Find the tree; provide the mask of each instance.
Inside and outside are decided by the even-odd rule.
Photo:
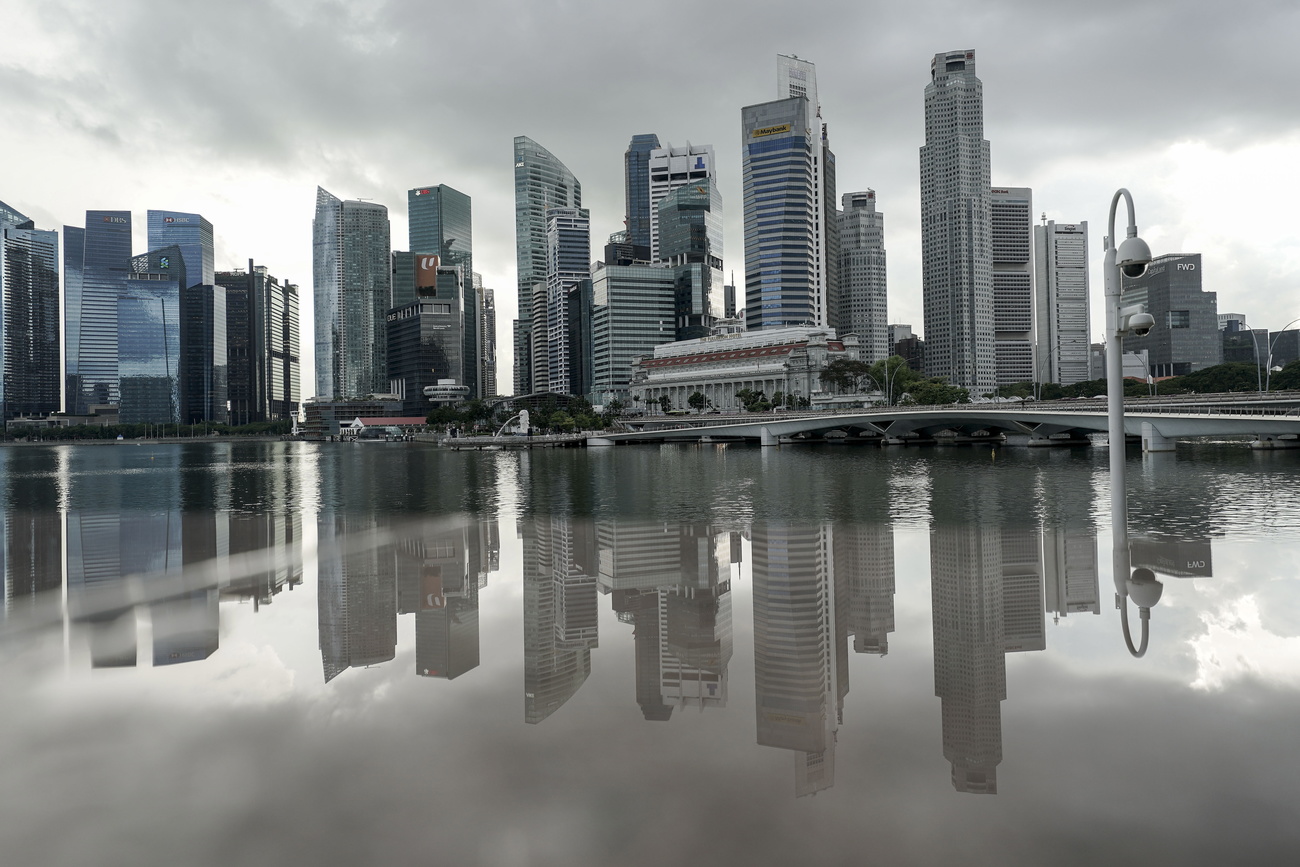
[[[895,355],[873,364],[870,369],[870,376],[885,396],[887,405],[896,405],[912,383],[923,381],[924,377],[908,366],[906,359]]]
[[[666,414],[673,409],[671,398],[667,394],[659,396],[658,403],[662,412]]]
[[[575,418],[565,411],[559,410],[552,414],[548,420],[548,427],[563,432],[570,432],[575,429],[576,425]]]
[[[688,406],[697,412],[701,412],[707,407],[711,405],[710,401],[700,391],[694,391],[688,398]]]
[[[831,386],[839,393],[857,394],[862,391],[865,384],[871,382],[871,365],[865,362],[845,357],[839,357],[830,361],[818,376],[822,384]]]
[[[970,395],[967,389],[949,384],[941,377],[933,377],[926,380],[912,384],[909,389],[909,398],[908,403],[916,405],[940,405],[970,402]]]

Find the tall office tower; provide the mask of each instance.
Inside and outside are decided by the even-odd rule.
[[[476,273],[472,276],[476,284],[476,292],[482,300],[480,332],[483,336],[481,357],[482,363],[482,378],[483,384],[482,397],[486,398],[498,396],[497,377],[497,351],[495,289],[482,287],[481,275]]]
[[[301,396],[299,305],[298,287],[286,281],[282,283],[250,258],[247,271],[217,272],[215,282],[226,290],[227,380],[230,419],[233,424],[292,419],[298,413]]]
[[[596,644],[596,595],[593,564],[583,562],[577,536],[582,536],[582,530],[565,518],[531,517],[520,521],[523,557],[525,723],[541,723],[572,697],[591,673],[591,650]]]
[[[874,190],[844,193],[842,197],[843,210],[837,214],[840,288],[838,320],[832,323],[838,334],[857,334],[863,351],[863,360],[874,361],[886,358],[892,354],[887,312],[886,256],[883,240],[883,214],[876,211],[876,195]]]
[[[223,286],[209,284],[195,284],[181,290],[181,390],[182,396],[181,423],[228,422],[228,350],[226,292]]]
[[[581,185],[567,168],[547,150],[526,136],[517,136],[514,141],[515,198],[518,305],[519,317],[514,326],[514,392],[521,395],[549,389],[549,354],[547,350],[547,211],[552,208],[581,208]]]
[[[632,360],[637,356],[650,354],[655,346],[676,340],[672,324],[675,314],[675,275],[673,269],[641,264],[622,265],[610,264],[599,267],[592,274],[593,304],[591,324],[592,334],[592,392],[596,403],[606,404],[615,399],[629,401],[628,387],[632,376]]]
[[[658,260],[672,265],[674,276],[675,334],[677,341],[709,336],[714,321],[724,318],[725,302],[723,283],[722,203],[714,179],[706,178],[677,188],[660,199],[657,206],[657,226]]]
[[[837,223],[835,158],[829,147],[827,124],[823,123],[814,64],[796,57],[778,55],[777,99],[804,96],[810,103],[811,133],[819,139],[814,143],[811,188],[813,200],[814,222],[812,226],[815,273],[814,290],[815,318],[811,321],[820,326],[832,326],[838,317],[839,293],[839,257]]]
[[[33,221],[0,202],[0,372],[0,422],[19,416],[47,415],[60,410],[59,360],[60,356],[59,244],[57,231],[36,229]]]
[[[1038,381],[1068,385],[1089,380],[1089,329],[1088,226],[1086,221],[1075,224],[1061,224],[1047,220],[1043,225],[1034,226],[1035,260],[1034,310],[1035,320],[1036,369]]]
[[[473,280],[472,210],[470,197],[445,185],[439,185],[408,190],[409,250],[415,254],[440,256],[442,266],[460,267],[463,298],[461,306],[465,322],[461,329],[464,346],[461,353],[464,367],[463,385],[468,386],[470,398],[477,398],[483,395],[481,365],[483,338],[480,328],[481,301]],[[390,305],[395,307],[414,299],[399,299],[395,293]]]
[[[650,173],[649,169],[651,153],[661,145],[656,134],[639,134],[633,136],[624,157],[625,169],[626,230],[628,243],[645,248],[651,247],[651,232],[653,209],[650,198]]]
[[[1222,362],[1222,342],[1218,330],[1216,293],[1203,291],[1201,254],[1165,254],[1154,258],[1143,277],[1123,280],[1121,305],[1146,304],[1146,309],[1155,319],[1155,326],[1146,337],[1127,336],[1124,347],[1126,354],[1147,350],[1151,374],[1155,376],[1184,375]]]
[[[1022,521],[1004,523],[1001,533],[1003,651],[1008,652],[1025,652],[1045,649],[1044,565],[1042,559],[1041,533],[1039,523],[1033,514],[1025,514]]]
[[[976,76],[974,51],[938,53],[932,61],[931,80],[925,90],[926,143],[920,150],[920,164],[925,362],[926,374],[946,377],[952,384],[971,389],[975,397],[991,391],[996,387],[992,269],[989,143],[983,139],[982,83]]]
[[[581,361],[579,348],[571,343],[569,316],[571,293],[584,282],[590,283],[590,214],[585,208],[549,208],[546,213],[546,305],[540,316],[535,308],[533,324],[534,368],[534,390],[571,394],[571,382],[576,364]]]
[[[398,287],[413,286],[414,300],[389,310],[386,323],[389,391],[402,401],[402,414],[408,416],[425,416],[433,409],[423,389],[437,384],[441,380],[451,380],[463,385],[463,329],[466,323],[461,306],[463,302],[462,275],[459,266],[440,265],[438,257],[405,252],[393,252],[393,284],[396,296]]]
[[[650,152],[648,163],[649,183],[650,257],[653,262],[668,258],[662,253],[659,232],[659,203],[673,191],[688,184],[714,178],[714,153],[711,145],[694,146],[689,143],[684,147],[657,147]],[[629,232],[629,243],[638,245]]]
[[[343,201],[318,186],[315,217],[313,222],[315,327],[315,396],[328,399],[364,397],[386,391],[386,356],[383,325],[390,305],[390,230],[387,207],[367,201]]]
[[[153,250],[175,245],[179,247],[185,262],[187,278],[192,284],[214,285],[215,279],[213,229],[211,223],[199,214],[161,210],[148,210],[147,215],[147,237],[148,249]]]
[[[812,324],[829,328],[831,311],[838,305],[838,256],[830,235],[836,233],[833,159],[820,115],[814,65],[796,58],[778,57],[778,100],[742,108],[743,187],[746,262],[745,320],[749,330]]]
[[[833,786],[835,734],[841,720],[843,699],[847,691],[847,651],[837,599],[833,553],[833,533],[830,526],[797,526],[781,522],[755,522],[752,529],[752,547],[755,691],[758,744],[796,751],[796,794],[800,796]]]
[[[120,421],[125,424],[151,423],[156,424],[178,423],[181,419],[182,401],[181,291],[188,278],[180,247],[170,246],[131,258],[126,284],[117,300],[117,349],[120,391]]]
[[[86,211],[86,228],[64,226],[65,362],[65,401],[69,414],[85,415],[91,406],[118,404],[119,397],[117,305],[119,296],[126,287],[131,257],[131,215],[129,211]]]
[[[990,206],[992,233],[991,251],[995,348],[997,386],[1036,381],[1034,365],[1033,305],[1034,301],[1032,251],[1032,194],[1029,188],[995,188],[990,191]]]

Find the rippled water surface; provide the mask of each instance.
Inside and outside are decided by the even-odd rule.
[[[1114,578],[1105,450],[667,446],[616,449],[454,452],[420,444],[320,444],[254,442],[0,448],[5,603],[0,629],[0,855],[4,864],[916,864],[1291,864],[1300,848],[1297,729],[1300,710],[1300,452],[1255,453],[1236,443],[1181,446],[1176,454],[1128,456],[1128,568],[1120,581],[1135,651],[1145,622],[1149,644],[1139,658],[1126,645]]]

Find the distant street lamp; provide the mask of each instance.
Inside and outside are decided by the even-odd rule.
[[[1125,335],[1146,336],[1154,326],[1154,318],[1145,311],[1145,305],[1122,306],[1122,278],[1136,279],[1144,275],[1152,258],[1150,248],[1137,234],[1133,200],[1128,190],[1122,187],[1114,194],[1109,212],[1108,231],[1105,241],[1104,290],[1106,321],[1106,366],[1113,553],[1113,576],[1127,644],[1132,655],[1139,657],[1146,653],[1150,606],[1142,604],[1146,599],[1138,599],[1142,622],[1141,649],[1134,648],[1128,628],[1128,598],[1130,594],[1130,557],[1127,526],[1127,499],[1125,469],[1124,388],[1122,356]],[[1128,225],[1125,240],[1116,246],[1115,222],[1117,207],[1122,196],[1127,206]]]
[[[1276,341],[1286,330],[1296,323],[1300,322],[1300,317],[1291,321],[1275,334],[1270,342],[1267,357],[1264,391],[1268,391],[1270,387],[1272,365],[1273,351]]]

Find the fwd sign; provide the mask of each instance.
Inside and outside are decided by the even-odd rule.
[[[1184,271],[1194,271],[1196,267],[1195,263],[1177,263],[1177,270]]]

